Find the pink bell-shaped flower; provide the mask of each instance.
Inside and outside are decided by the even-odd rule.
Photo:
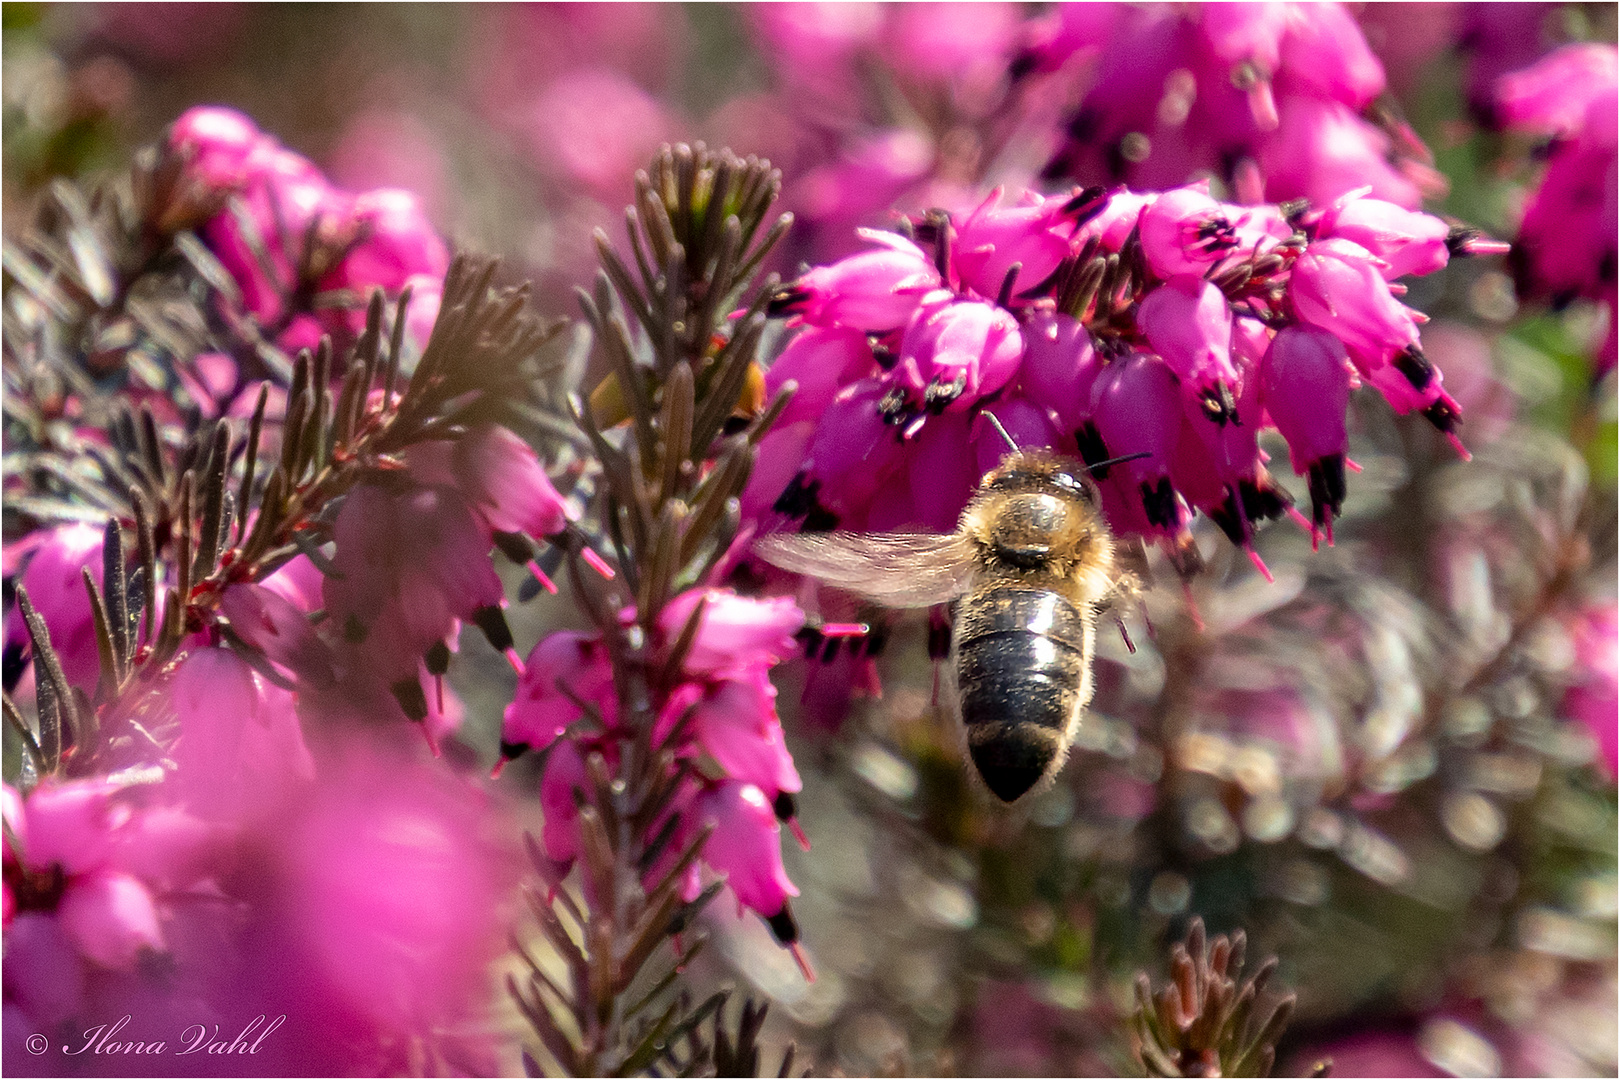
[[[1167,280],[1181,274],[1202,275],[1233,251],[1237,242],[1233,226],[1223,206],[1208,194],[1206,183],[1168,190],[1143,210],[1140,220],[1140,238],[1148,265],[1157,277]]]
[[[1218,287],[1199,277],[1182,273],[1149,293],[1141,302],[1135,319],[1149,342],[1190,391],[1210,402],[1224,419],[1231,418],[1232,398],[1242,381],[1231,357],[1232,315],[1227,299]]]
[[[1451,230],[1445,222],[1431,215],[1409,210],[1383,200],[1364,196],[1365,192],[1353,192],[1334,203],[1323,215],[1318,225],[1318,236],[1322,238],[1341,238],[1355,243],[1386,264],[1382,269],[1383,278],[1391,281],[1408,274],[1425,275],[1443,268],[1449,260],[1448,238]]]
[[[1144,519],[1151,528],[1165,535],[1178,531],[1182,523],[1178,497],[1170,481],[1170,469],[1181,430],[1181,389],[1174,373],[1161,358],[1138,352],[1111,362],[1097,380],[1092,393],[1091,420],[1080,440],[1083,455],[1089,463],[1143,452],[1149,456],[1117,464],[1092,474],[1100,480],[1111,480],[1115,471],[1140,507]]]
[[[700,600],[706,602],[697,634],[683,662],[683,670],[694,675],[722,676],[772,664],[796,651],[795,635],[804,623],[804,614],[790,597],[759,599],[740,596],[726,589],[691,589],[670,600],[659,613],[659,625],[669,641],[677,639]]]
[[[1013,292],[1027,290],[1046,280],[1069,253],[1069,235],[1073,230],[1065,215],[1066,196],[1046,199],[1027,191],[1013,207],[997,208],[1003,192],[999,187],[958,226],[950,258],[960,284],[987,299],[996,299],[1013,264],[1020,265]]]
[[[1386,80],[1383,65],[1372,51],[1354,16],[1340,3],[1288,4],[1287,28],[1279,44],[1280,67],[1276,81],[1280,92],[1328,99],[1361,111],[1384,91]]]
[[[544,750],[583,714],[579,701],[597,705],[609,726],[617,721],[617,704],[609,661],[598,637],[573,631],[557,631],[542,639],[529,654],[512,701],[505,709],[501,737],[503,757],[515,757],[525,749]]]
[[[87,567],[98,585],[103,584],[103,530],[84,523],[54,527],[24,541],[33,550],[20,581],[43,620],[68,682],[90,694],[95,690],[100,668],[91,603],[80,572]],[[24,650],[30,648],[30,639],[20,610],[14,606],[5,619],[5,642],[7,649]]]
[[[1307,325],[1294,325],[1279,330],[1260,364],[1259,375],[1263,407],[1288,444],[1292,466],[1297,474],[1307,476],[1312,502],[1312,531],[1325,530],[1331,543],[1332,525],[1345,495],[1346,412],[1349,400],[1351,373],[1348,355],[1339,339],[1327,331]]]
[[[930,257],[914,244],[898,235],[864,228],[858,233],[880,249],[855,254],[832,264],[814,268],[792,285],[772,305],[772,314],[791,314],[814,326],[842,326],[869,332],[885,332],[905,326],[925,294],[941,287],[940,276]]]
[[[704,791],[696,799],[690,813],[694,824],[713,824],[714,830],[703,849],[703,861],[724,878],[743,906],[769,919],[785,911],[787,899],[799,893],[785,873],[780,855],[780,828],[772,803],[757,785],[728,779]]]
[[[793,338],[771,366],[766,376],[766,396],[771,399],[789,379],[797,383],[797,389],[778,421],[779,426],[819,417],[831,403],[841,388],[876,371],[873,352],[865,332],[843,327],[812,327],[805,329]]]
[[[1391,362],[1396,355],[1417,345],[1420,336],[1411,312],[1392,296],[1383,276],[1381,262],[1363,247],[1343,238],[1313,241],[1294,263],[1287,293],[1299,320],[1331,332],[1343,342],[1364,375]]]
[[[1024,358],[1019,370],[1018,384],[1025,398],[1053,411],[1065,432],[1077,431],[1088,415],[1092,386],[1103,367],[1089,332],[1081,322],[1061,313],[1037,311],[1030,315],[1023,328],[1022,335],[1026,345]]]
[[[914,405],[927,412],[964,411],[980,398],[1002,388],[1015,374],[1023,354],[1022,338],[1016,321],[1010,313],[992,304],[975,301],[958,301],[920,309],[914,316],[902,340],[899,362],[892,375],[910,394]]]

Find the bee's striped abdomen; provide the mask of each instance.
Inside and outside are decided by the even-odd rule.
[[[957,675],[961,709],[972,759],[991,790],[1006,802],[1017,800],[1062,760],[1073,726],[1088,698],[1093,622],[1058,592],[993,583],[976,590],[962,601],[957,616]]]

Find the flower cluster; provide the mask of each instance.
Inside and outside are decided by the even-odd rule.
[[[240,112],[220,107],[196,107],[183,114],[169,130],[167,149],[182,160],[177,224],[198,224],[201,238],[237,286],[242,311],[264,338],[288,353],[315,346],[324,333],[341,345],[352,342],[365,326],[365,302],[376,288],[393,298],[409,287],[413,294],[409,318],[413,341],[424,343],[437,309],[442,281],[450,263],[448,249],[426,217],[415,193],[387,188],[351,194],[332,185],[310,160],[284,147]]]
[[[1520,296],[1562,306],[1579,297],[1608,305],[1608,331],[1599,354],[1598,375],[1614,368],[1616,360],[1616,237],[1620,224],[1617,220],[1617,87],[1620,83],[1620,60],[1613,45],[1593,44],[1567,45],[1522,70],[1502,76],[1496,83],[1495,119],[1506,128],[1550,138],[1545,171],[1537,188],[1529,194],[1511,259]]]
[[[768,373],[769,389],[796,382],[799,391],[761,448],[761,463],[744,497],[744,512],[759,518],[773,511],[802,520],[805,528],[950,529],[980,475],[996,463],[1006,448],[987,413],[1018,443],[1076,453],[1094,466],[1107,517],[1118,533],[1162,539],[1172,552],[1186,551],[1191,513],[1206,513],[1237,544],[1250,548],[1255,521],[1283,515],[1292,501],[1267,472],[1257,439],[1268,424],[1283,433],[1297,473],[1309,477],[1313,535],[1330,530],[1345,493],[1346,406],[1355,385],[1370,384],[1400,413],[1419,411],[1455,443],[1460,410],[1420,345],[1421,314],[1400,303],[1398,277],[1435,272],[1454,254],[1505,250],[1505,246],[1357,190],[1314,212],[1306,204],[1241,207],[1219,202],[1200,184],[1159,193],[1092,188],[1046,198],[1030,192],[1003,207],[999,191],[961,220],[939,211],[905,223],[914,238],[865,230],[872,249],[811,271],[777,293],[772,310],[803,326]]]
[[[779,940],[790,944],[798,938],[787,900],[798,893],[783,870],[779,847],[779,819],[797,831],[794,796],[803,786],[784,741],[768,669],[792,652],[805,616],[790,599],[754,600],[720,589],[693,589],[676,596],[662,608],[657,622],[668,649],[702,606],[696,631],[681,663],[681,680],[669,694],[650,738],[653,751],[671,750],[678,790],[654,831],[673,830],[665,839],[665,856],[688,845],[705,826],[713,829],[702,849],[702,862],[727,882],[739,905],[764,916]],[[636,736],[622,724],[613,669],[600,635],[561,630],[541,640],[530,655],[513,702],[506,709],[502,733],[503,755],[508,759],[529,750],[546,751],[539,798],[547,814],[542,837],[545,854],[564,872],[582,851],[578,807],[588,781],[587,759],[599,754],[611,770]],[[692,901],[703,889],[695,862],[682,885],[682,899]],[[649,885],[670,870],[671,858],[663,856],[646,869]],[[634,610],[624,613],[625,626],[634,625]]]
[[[1073,60],[1098,63],[1096,76],[1065,129],[1066,141],[1046,168],[1047,178],[1104,179],[1146,188],[1174,187],[1206,168],[1227,179],[1245,204],[1305,197],[1323,204],[1357,187],[1370,184],[1376,197],[1410,209],[1445,185],[1429,164],[1422,144],[1405,125],[1385,117],[1369,120],[1385,87],[1385,71],[1350,12],[1339,3],[1177,5],[1066,4],[1032,27],[1031,38],[1014,71],[1052,71]]]

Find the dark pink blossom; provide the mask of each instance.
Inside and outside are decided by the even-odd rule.
[[[19,580],[37,611],[41,614],[69,684],[93,694],[99,674],[99,659],[90,599],[83,581],[82,570],[88,568],[99,587],[103,578],[103,530],[86,524],[61,525],[34,535],[27,544],[32,553]],[[19,609],[14,607],[5,618],[5,644],[9,650],[27,651],[30,639]]]
[[[1357,244],[1385,264],[1380,270],[1387,281],[1410,274],[1423,275],[1442,269],[1449,260],[1448,238],[1451,231],[1447,223],[1431,215],[1409,210],[1383,200],[1370,197],[1362,190],[1345,195],[1325,211],[1317,227],[1317,236],[1341,238]]]
[[[771,366],[766,377],[766,397],[773,397],[789,379],[797,383],[797,390],[777,423],[785,425],[820,416],[843,386],[874,372],[875,360],[867,335],[859,330],[840,327],[808,327],[796,335]]]
[[[697,634],[683,664],[684,670],[695,675],[720,676],[757,667],[767,667],[797,651],[794,636],[804,624],[804,614],[788,596],[760,599],[741,596],[726,589],[694,589],[681,593],[664,606],[659,615],[659,625],[671,641],[678,637],[700,600],[705,604]]]
[[[1353,109],[1364,109],[1385,90],[1384,66],[1370,48],[1360,26],[1344,5],[1334,3],[1288,3],[1287,28],[1279,44],[1279,93],[1298,93],[1343,103]]]
[[[1342,343],[1328,331],[1301,325],[1281,328],[1270,345],[1259,367],[1261,400],[1268,415],[1288,443],[1293,470],[1308,477],[1313,507],[1312,529],[1325,529],[1331,541],[1333,519],[1337,514],[1345,494],[1346,411],[1350,393],[1351,370],[1348,355]]]
[[[504,426],[481,423],[454,440],[421,443],[411,447],[406,456],[412,474],[419,482],[458,490],[491,533],[525,533],[540,540],[561,533],[576,514],[551,482],[532,447]]]
[[[1098,480],[1111,480],[1120,485],[1114,489],[1139,507],[1139,515],[1132,516],[1160,535],[1171,535],[1183,528],[1185,512],[1168,475],[1181,429],[1181,391],[1175,374],[1161,358],[1137,352],[1112,362],[1098,378],[1093,388],[1090,425],[1081,445],[1088,462],[1146,452],[1147,457],[1114,465],[1097,474]]]
[[[1233,251],[1237,243],[1233,226],[1224,207],[1207,193],[1207,185],[1194,185],[1165,192],[1143,210],[1140,218],[1141,242],[1149,266],[1158,277],[1166,279],[1185,274],[1201,275]]]
[[[1138,325],[1154,349],[1189,389],[1207,398],[1223,393],[1228,400],[1241,380],[1231,357],[1232,315],[1225,295],[1212,283],[1187,273],[1170,278],[1162,287],[1153,290],[1141,303],[1136,317]]]
[[[396,296],[412,278],[423,277],[436,281],[443,278],[449,267],[448,247],[427,219],[417,195],[395,187],[364,192],[348,203],[346,220],[340,225],[358,239],[318,287],[323,290],[349,289],[359,302],[349,307],[322,309],[320,316],[328,325],[340,325],[355,336],[364,329],[367,301],[375,288]]]
[[[1572,136],[1586,127],[1588,107],[1612,91],[1618,79],[1616,46],[1593,42],[1567,45],[1548,54],[1529,67],[1503,75],[1495,84],[1495,111],[1498,122],[1507,127],[1558,136]]]
[[[1026,352],[1019,371],[1019,388],[1026,397],[1052,411],[1063,428],[1070,432],[1077,430],[1089,414],[1092,385],[1103,366],[1090,333],[1080,321],[1060,313],[1036,311],[1026,320],[1022,332]]]
[[[863,228],[858,234],[880,248],[853,255],[828,266],[815,268],[803,276],[773,304],[773,314],[791,314],[814,326],[843,326],[869,332],[884,332],[901,328],[911,319],[924,295],[942,286],[939,274],[931,259],[916,245],[895,234]]]
[[[541,750],[549,746],[583,715],[579,702],[595,705],[609,727],[617,721],[617,704],[608,657],[597,636],[571,631],[557,631],[542,639],[529,654],[513,700],[505,709],[501,738],[504,756],[514,757],[524,749]]]
[[[1398,166],[1390,163],[1392,142],[1389,136],[1364,120],[1353,109],[1338,102],[1291,94],[1278,100],[1279,122],[1277,130],[1260,146],[1256,160],[1265,179],[1265,194],[1270,199],[1306,198],[1321,206],[1355,188],[1370,185],[1376,197],[1407,207],[1419,206],[1425,194],[1444,190],[1444,179],[1420,163],[1403,160]]]
[[[780,826],[771,802],[757,785],[729,779],[707,789],[696,797],[690,815],[693,828],[712,823],[714,831],[704,846],[703,861],[724,878],[740,903],[770,920],[785,912],[788,898],[800,894],[783,869],[780,852]]]
[[[1562,714],[1584,725],[1591,734],[1598,749],[1597,760],[1611,782],[1617,775],[1617,746],[1620,742],[1617,717],[1620,713],[1620,693],[1617,689],[1617,659],[1620,654],[1620,621],[1613,601],[1585,609],[1573,620],[1570,627],[1575,647],[1575,663],[1571,670],[1572,684],[1565,694],[1561,706]]]
[[[984,302],[964,300],[923,307],[915,314],[902,339],[899,362],[891,377],[911,395],[911,401],[918,409],[932,412],[964,410],[980,398],[1002,388],[1016,372],[1024,348],[1016,319],[1008,311]]]
[[[1394,298],[1385,282],[1382,262],[1361,246],[1343,238],[1313,241],[1294,263],[1288,292],[1295,314],[1303,321],[1331,332],[1344,343],[1363,375],[1387,365],[1398,354],[1419,344],[1419,332],[1411,311]]]
[[[1044,199],[1034,192],[1025,192],[1013,207],[998,208],[1004,189],[998,188],[957,226],[951,254],[952,266],[961,285],[988,299],[996,299],[1013,264],[1020,265],[1014,291],[1027,290],[1046,280],[1069,253],[1073,222],[1068,219],[1065,195]]]
[[[247,183],[253,172],[255,155],[264,152],[270,143],[249,118],[237,110],[215,106],[198,106],[184,112],[169,129],[168,144],[171,149],[187,156],[186,171],[206,188],[222,191],[239,189]]]

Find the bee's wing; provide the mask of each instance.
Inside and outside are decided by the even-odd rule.
[[[961,534],[873,534],[836,532],[828,533],[774,534],[762,538],[753,545],[756,555],[785,570],[810,575],[889,607],[908,608],[928,607],[954,600],[968,590],[977,568],[977,554],[971,540]]]

